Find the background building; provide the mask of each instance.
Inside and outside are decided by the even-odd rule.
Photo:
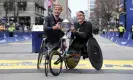
[[[89,18],[89,14],[88,10],[85,10],[85,18],[88,22]]]
[[[89,18],[93,16],[95,5],[95,1],[97,0],[88,0],[88,5],[89,9],[88,7]]]
[[[7,21],[8,23],[11,19],[12,20],[19,23],[23,24],[27,24],[28,26],[32,26],[34,24],[42,24],[44,15],[45,8],[44,7],[44,1],[46,0],[0,0],[0,18],[4,18],[8,20]]]
[[[71,22],[72,20],[71,11],[69,7],[68,9],[68,18]]]
[[[48,9],[49,3],[48,5],[48,0],[44,0],[44,7],[45,9],[44,13],[44,17],[47,16],[48,16]]]

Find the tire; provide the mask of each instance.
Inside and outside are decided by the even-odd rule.
[[[42,61],[43,55],[43,50],[41,49],[38,56],[37,67],[37,69],[40,69],[40,65]]]
[[[61,60],[61,55],[58,51],[54,50],[50,53],[49,59],[49,63],[50,73],[51,71],[52,75],[57,76],[59,75],[62,69],[63,63],[62,58]],[[52,66],[52,59],[54,55],[55,57],[55,55],[59,57],[59,58],[55,61],[60,60],[59,64],[60,64],[58,72],[53,71],[55,70],[57,70],[52,68],[53,64]]]
[[[45,69],[45,75],[48,76],[49,67],[49,63],[48,60],[49,62],[49,57],[47,56],[45,56],[45,65],[44,63]]]
[[[97,70],[100,70],[103,64],[103,57],[101,49],[98,43],[95,38],[90,38],[87,44],[87,50],[88,56],[92,66]]]
[[[66,61],[67,67],[70,69],[74,69],[78,64],[80,60],[81,55],[79,54],[81,53],[75,52],[77,53],[73,52],[75,53],[71,52],[73,53],[67,53],[71,56],[67,58]],[[70,47],[68,51],[75,51],[71,48]],[[74,56],[73,57],[73,55],[74,55]]]

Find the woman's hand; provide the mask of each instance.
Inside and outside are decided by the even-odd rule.
[[[70,29],[71,32],[75,32],[76,31],[73,25]]]

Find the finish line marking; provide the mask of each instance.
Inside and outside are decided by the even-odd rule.
[[[30,42],[24,42],[18,43],[20,42],[17,42],[13,43],[9,43],[7,44],[16,45],[27,44],[33,44]]]
[[[36,64],[37,66],[37,60],[0,60],[0,69],[37,69]],[[104,60],[104,62],[102,68],[103,69],[108,69],[123,70],[133,70],[133,60]],[[94,69],[91,64],[90,61],[86,60],[81,60],[75,69]],[[44,68],[43,63],[42,64],[41,68]],[[65,68],[64,63],[63,65],[64,70]],[[56,67],[54,64],[53,67]]]

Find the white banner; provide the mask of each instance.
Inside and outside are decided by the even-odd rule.
[[[33,31],[43,31],[43,25],[33,25],[32,30]]]

